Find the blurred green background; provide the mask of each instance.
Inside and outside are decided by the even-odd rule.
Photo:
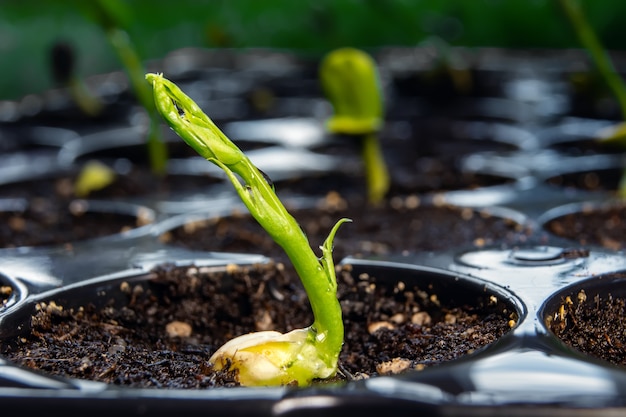
[[[438,37],[455,46],[519,48],[579,48],[578,42],[554,0],[189,0],[121,0],[126,28],[142,59],[157,59],[178,48],[189,46],[216,48],[240,48],[263,47],[291,50],[299,54],[318,55],[336,47],[349,45],[364,48],[375,48],[383,46],[417,46],[432,37]],[[14,99],[29,93],[40,92],[54,85],[48,65],[51,45],[57,40],[69,41],[77,51],[77,72],[82,76],[102,73],[122,68],[103,31],[82,9],[92,0],[0,0],[0,99]],[[626,1],[583,0],[582,4],[589,20],[608,50],[626,50],[626,39],[622,29],[626,14]]]

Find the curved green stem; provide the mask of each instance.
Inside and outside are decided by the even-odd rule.
[[[350,220],[342,218],[333,228],[322,248],[323,254],[321,261],[311,249],[308,239],[297,222],[288,212],[264,177],[245,155],[240,162],[227,166],[214,159],[208,159],[219,166],[226,172],[243,202],[256,220],[283,249],[292,263],[302,282],[310,302],[314,318],[314,322],[311,328],[325,363],[329,366],[336,366],[344,335],[341,309],[337,297],[337,286],[332,258],[332,241],[339,226]],[[237,173],[243,181],[243,186],[232,173]]]
[[[205,113],[173,83],[157,74],[147,74],[146,78],[153,85],[156,108],[176,133],[199,154],[218,166],[226,173],[239,196],[254,218],[283,249],[293,264],[302,282],[310,301],[315,321],[308,329],[299,329],[284,335],[264,332],[253,337],[245,336],[242,340],[233,339],[216,352],[211,359],[218,367],[226,364],[238,367],[241,382],[246,384],[307,383],[314,378],[325,378],[336,373],[338,358],[343,342],[344,331],[340,305],[337,296],[337,286],[332,253],[332,242],[338,227],[349,219],[342,219],[335,225],[321,249],[323,254],[321,260],[313,253],[306,236],[297,222],[288,212],[263,174],[237,146],[229,140]]]

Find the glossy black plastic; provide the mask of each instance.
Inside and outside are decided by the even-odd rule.
[[[22,369],[0,359],[0,399],[3,411],[27,414],[61,409],[67,415],[147,415],[207,415],[286,416],[367,414],[473,416],[604,414],[626,411],[626,369],[587,357],[562,343],[546,326],[546,320],[557,311],[563,298],[584,289],[589,293],[624,295],[623,284],[611,279],[613,273],[626,271],[626,258],[623,253],[554,236],[542,228],[544,223],[565,209],[577,209],[582,204],[603,204],[615,198],[613,190],[588,190],[562,186],[548,179],[571,172],[619,166],[623,159],[617,153],[565,153],[560,146],[573,137],[586,136],[594,123],[584,123],[583,133],[570,132],[579,125],[566,118],[552,87],[559,64],[549,56],[534,57],[535,70],[544,69],[545,73],[525,70],[528,57],[506,56],[514,63],[510,72],[488,69],[501,75],[498,101],[480,98],[470,112],[459,117],[454,124],[468,130],[469,140],[504,141],[511,149],[470,152],[459,160],[466,171],[489,173],[513,180],[505,184],[419,196],[428,204],[444,203],[487,210],[530,228],[527,241],[511,246],[498,241],[488,246],[465,245],[441,251],[371,258],[347,258],[341,261],[352,265],[355,271],[376,274],[380,279],[413,281],[436,286],[450,298],[489,294],[517,317],[514,327],[497,341],[468,356],[435,367],[394,376],[383,376],[332,387],[290,388],[239,388],[196,391],[121,388],[88,381],[62,379]],[[66,246],[14,248],[0,251],[0,285],[13,287],[12,295],[0,308],[0,338],[12,337],[28,330],[30,316],[38,301],[55,299],[78,300],[114,296],[121,280],[144,280],[153,266],[166,263],[211,265],[217,268],[233,262],[250,263],[266,260],[262,254],[235,254],[186,251],[159,241],[158,236],[167,229],[195,219],[229,214],[233,207],[242,208],[227,184],[214,184],[206,190],[178,199],[141,198],[142,203],[154,210],[156,222],[139,233],[96,241],[76,242],[69,251]],[[257,120],[225,122],[224,131],[255,143],[268,143],[273,145],[250,151],[257,164],[275,181],[322,172],[358,169],[358,160],[323,158],[314,150],[331,140],[323,131],[323,119],[330,110],[322,104],[317,109],[319,117],[277,118],[256,108]],[[287,72],[275,73],[261,69],[281,56],[271,53],[228,58],[215,52],[182,51],[162,64],[191,86],[195,77],[216,77],[198,87],[221,99],[229,98],[231,87],[239,93],[252,91],[251,79],[269,80],[285,90],[276,94],[277,101],[290,90],[290,85],[279,82],[281,75],[299,73],[297,61],[282,60]],[[415,105],[412,122],[404,124],[399,116],[391,122],[390,133],[401,136],[434,110]],[[75,140],[61,152],[59,161],[65,166],[73,164],[82,142]],[[388,68],[385,78],[403,71],[388,61],[402,51],[379,55]],[[218,84],[240,72],[244,72],[241,85]],[[196,68],[199,62],[219,62],[213,72]],[[245,72],[242,62],[259,62],[256,72]],[[520,85],[531,85],[535,88],[521,93]],[[499,129],[485,137],[479,133],[493,128]],[[307,203],[307,195],[293,205]],[[513,114],[506,104],[515,101]],[[611,121],[599,121],[597,126],[606,126]],[[484,57],[487,67],[494,62]],[[317,94],[313,87],[307,97]]]

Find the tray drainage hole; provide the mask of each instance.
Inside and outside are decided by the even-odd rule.
[[[563,252],[563,248],[549,247],[536,247],[532,248],[527,248],[514,250],[510,253],[512,258],[519,261],[542,262],[550,261],[560,259]]]
[[[539,247],[525,248],[512,250],[509,255],[507,261],[509,263],[522,266],[544,266],[559,265],[567,262],[573,259],[588,257],[589,256],[589,252],[585,250],[575,250],[556,247],[544,246],[537,246]]]
[[[460,255],[456,260],[462,264],[482,268],[491,268],[495,269],[502,268],[537,267],[569,267],[572,265],[578,265],[584,262],[584,259],[589,257],[589,250],[585,249],[574,249],[546,246],[536,246],[507,250],[495,250],[495,249],[467,252]]]

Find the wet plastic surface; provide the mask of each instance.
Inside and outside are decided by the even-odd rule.
[[[599,120],[569,119],[558,129],[541,127],[560,124],[547,119],[545,109],[538,107],[521,120],[514,120],[503,135],[518,143],[517,150],[471,153],[463,160],[466,170],[483,171],[510,177],[514,171],[516,182],[473,190],[462,190],[430,195],[425,201],[444,201],[461,206],[485,208],[531,227],[537,236],[529,238],[528,245],[451,248],[445,251],[389,256],[384,259],[345,258],[342,262],[352,264],[356,271],[375,273],[382,279],[429,281],[447,293],[486,290],[515,312],[519,318],[512,331],[478,352],[436,367],[395,376],[376,377],[339,387],[309,388],[220,389],[201,391],[127,389],[81,380],[66,380],[20,369],[0,359],[0,399],[4,412],[31,413],[63,408],[70,415],[88,414],[161,415],[180,413],[187,415],[342,415],[362,412],[401,415],[572,415],[602,415],[626,411],[626,369],[587,357],[564,344],[546,328],[546,321],[557,312],[564,298],[577,294],[580,289],[604,294],[625,295],[623,279],[612,279],[614,273],[626,270],[625,254],[592,245],[583,246],[541,230],[547,219],[583,204],[612,202],[611,191],[590,191],[550,184],[545,180],[561,173],[623,162],[618,154],[574,156],[551,149],[553,132],[594,132]],[[12,287],[12,292],[0,306],[0,338],[18,335],[26,326],[35,304],[40,300],[103,291],[110,294],[121,279],[144,279],[151,268],[161,263],[196,264],[220,266],[235,262],[250,263],[265,260],[261,255],[195,252],[169,246],[157,238],[163,231],[191,218],[228,214],[238,200],[226,184],[214,184],[209,198],[204,192],[160,201],[144,197],[132,200],[154,210],[154,223],[126,236],[77,243],[70,246],[0,249],[0,286]],[[322,158],[309,148],[327,140],[321,119],[271,119],[255,121],[226,124],[224,130],[254,141],[268,141],[267,126],[277,137],[275,147],[250,151],[251,157],[273,180],[327,170],[354,169],[346,160]],[[74,139],[56,163],[67,164],[78,143]],[[521,71],[515,75],[542,83],[537,74]],[[286,139],[293,133],[299,140],[286,147]],[[523,103],[542,100],[541,96],[522,99]]]

